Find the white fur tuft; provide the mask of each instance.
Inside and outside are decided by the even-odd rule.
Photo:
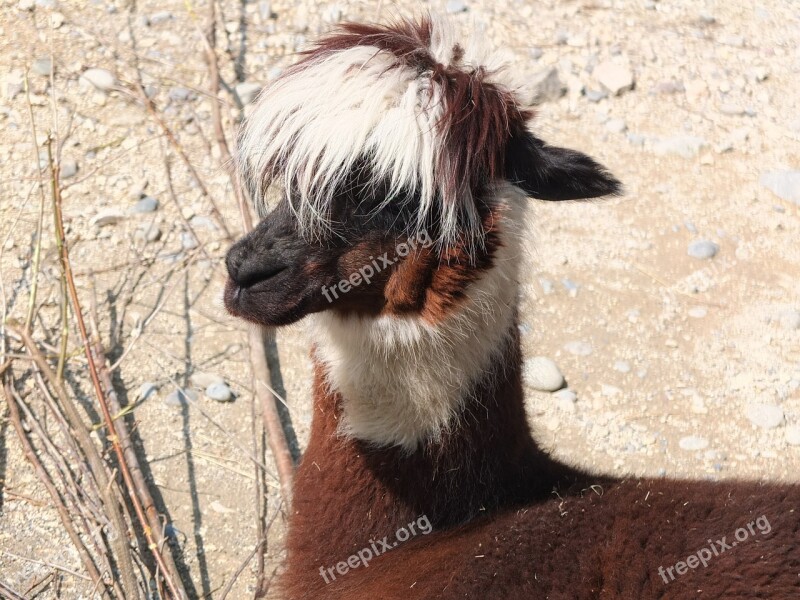
[[[262,92],[253,113],[245,124],[239,145],[239,172],[251,184],[258,203],[266,196],[266,187],[277,179],[286,184],[290,204],[298,219],[303,235],[309,238],[320,238],[336,229],[329,215],[332,198],[338,186],[366,159],[371,180],[367,185],[387,181],[391,189],[379,209],[391,202],[401,202],[411,194],[418,194],[420,199],[416,228],[420,231],[447,183],[447,175],[437,172],[437,164],[444,151],[446,134],[441,125],[443,110],[442,91],[430,72],[418,72],[390,53],[373,46],[361,45],[309,58],[300,68],[291,69]],[[472,198],[461,197],[457,203],[448,203],[441,207],[439,242],[447,244],[464,235],[480,234],[480,225]],[[506,73],[497,57],[484,53],[479,42],[457,40],[462,54],[457,67],[472,70],[483,66],[494,80]],[[454,61],[456,37],[445,22],[434,20],[429,51],[443,66]],[[461,193],[466,196],[471,193],[467,186]],[[502,87],[505,82],[493,81]]]

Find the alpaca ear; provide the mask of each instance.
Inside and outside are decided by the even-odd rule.
[[[582,152],[550,146],[526,130],[513,135],[509,141],[506,152],[506,177],[508,181],[520,188],[533,198],[548,200],[566,200],[585,199],[621,193],[621,184],[607,169]]]

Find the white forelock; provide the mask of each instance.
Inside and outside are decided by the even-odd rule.
[[[275,180],[287,184],[289,200],[305,237],[317,239],[337,228],[330,216],[331,201],[338,185],[364,166],[369,186],[388,181],[390,191],[382,203],[402,202],[414,193],[420,198],[416,227],[422,229],[446,182],[447,174],[436,171],[447,141],[441,118],[445,109],[441,89],[430,72],[419,72],[391,53],[372,46],[358,46],[321,54],[305,61],[300,69],[295,67],[264,89],[244,126],[238,152],[239,172],[254,192],[257,203],[264,200],[267,186]],[[445,66],[458,58],[458,67],[469,71],[483,66],[494,84],[513,89],[509,76],[502,59],[482,50],[480,41],[457,39],[447,23],[434,19],[429,53]],[[461,197],[458,203],[441,207],[439,243],[453,241],[461,234],[478,234],[480,227],[472,198]],[[454,57],[456,41],[463,56]]]

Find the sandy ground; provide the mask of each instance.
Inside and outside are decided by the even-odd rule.
[[[606,473],[680,477],[797,480],[800,453],[800,191],[779,196],[763,185],[762,175],[800,169],[800,6],[791,2],[700,1],[444,2],[226,2],[219,34],[224,79],[232,86],[244,82],[261,84],[275,77],[313,37],[339,20],[385,18],[431,8],[450,12],[459,27],[478,30],[509,54],[530,98],[544,95],[534,127],[547,141],[584,150],[604,162],[626,185],[624,197],[587,203],[532,204],[526,248],[521,325],[525,355],[554,359],[575,396],[529,390],[529,415],[537,438],[563,460]],[[179,543],[196,597],[215,597],[255,545],[253,464],[250,459],[250,382],[244,325],[226,316],[220,304],[227,240],[213,216],[210,198],[219,205],[233,234],[240,232],[238,213],[214,141],[201,34],[207,5],[191,1],[88,2],[5,0],[0,6],[0,258],[5,312],[20,320],[27,309],[39,201],[35,166],[48,131],[59,131],[63,162],[75,161],[77,172],[63,180],[68,233],[83,301],[96,297],[104,341],[120,364],[115,382],[125,403],[137,400],[142,383],[158,387],[135,410],[135,420],[160,507]],[[0,414],[0,578],[22,592],[51,569],[30,560],[52,563],[83,573],[46,492],[25,460],[2,406]],[[300,447],[308,433],[310,382],[303,323],[279,332],[280,384]],[[47,207],[37,337],[52,340],[59,330],[58,267]],[[137,56],[145,85],[209,190],[206,198],[130,89]],[[203,395],[184,407],[167,404],[168,396],[200,373],[220,375],[235,393],[234,402],[214,402]],[[67,373],[91,421],[99,421],[74,331]],[[606,94],[596,68],[608,61],[618,73],[633,75],[634,89]],[[270,532],[267,554],[270,570],[280,564],[285,518],[279,513]],[[86,597],[91,587],[84,579],[60,571],[63,598]],[[93,67],[108,70],[116,80],[107,92],[80,78]],[[719,251],[709,260],[689,256],[688,246],[699,239],[715,243]],[[245,569],[230,598],[252,596],[253,565]],[[37,135],[34,146],[22,78],[28,68]],[[219,95],[228,129],[240,113],[225,90]],[[155,212],[128,213],[143,194],[159,201]],[[46,61],[53,58],[57,124],[51,105]],[[270,511],[279,511],[276,480],[269,478]],[[548,87],[537,83],[554,68],[560,83]],[[53,584],[39,598],[57,597]]]

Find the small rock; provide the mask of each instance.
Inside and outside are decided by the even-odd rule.
[[[792,331],[800,329],[800,311],[794,310],[789,310],[781,314],[779,321],[781,326],[786,329]]]
[[[35,5],[34,0],[19,0],[17,5],[19,10],[24,11],[32,11]]]
[[[537,46],[535,46],[529,49],[529,56],[534,60],[539,60],[544,54],[543,49]]]
[[[704,318],[708,312],[706,307],[694,307],[688,310],[688,315],[691,317],[697,319]]]
[[[258,5],[259,14],[262,20],[265,21],[271,18],[273,14],[272,10],[271,3],[265,0],[261,0]]]
[[[233,397],[233,393],[226,383],[215,383],[205,388],[205,395],[210,399],[220,402],[229,402]]]
[[[613,133],[624,133],[627,129],[627,125],[624,119],[620,119],[609,119],[605,124],[605,128],[609,131]]]
[[[594,69],[593,74],[596,80],[613,95],[619,95],[632,89],[634,85],[634,75],[629,67],[612,62],[607,61],[601,63]]]
[[[150,243],[158,241],[162,236],[162,231],[157,225],[150,223],[152,224],[145,224],[137,229],[134,234],[134,237],[137,241]]]
[[[666,95],[685,92],[685,88],[682,82],[672,79],[658,82],[652,89],[652,93]]]
[[[108,209],[104,209],[98,212],[95,216],[90,219],[90,224],[102,227],[116,224],[125,219],[126,214],[114,208],[110,208]]]
[[[608,92],[605,90],[595,90],[588,88],[583,91],[587,99],[591,102],[596,103],[608,97]]]
[[[701,149],[707,146],[707,142],[702,137],[687,135],[678,135],[665,138],[660,138],[655,140],[653,144],[653,149],[656,153],[661,155],[672,154],[678,155],[688,159],[697,156]]]
[[[180,237],[183,250],[190,250],[194,249],[198,247],[198,241],[195,237],[191,232],[186,231],[182,233]]]
[[[571,297],[575,297],[580,289],[580,285],[574,282],[568,278],[563,278],[561,282],[565,290],[569,293]]]
[[[196,99],[197,95],[193,91],[181,86],[176,86],[169,89],[168,95],[169,99],[175,102],[183,102],[192,100]]]
[[[767,188],[780,198],[794,203],[800,205],[800,170],[792,171],[781,171],[766,173],[761,176],[760,180],[760,184]]]
[[[107,92],[113,89],[116,83],[116,80],[113,74],[108,70],[100,68],[90,68],[81,75],[81,79],[85,80],[97,89],[103,92]]]
[[[151,382],[144,382],[140,387],[138,393],[138,400],[145,400],[157,392],[158,388],[156,384]]]
[[[65,17],[62,13],[58,12],[53,12],[50,16],[50,21],[52,29],[58,29],[62,26],[65,21]]]
[[[555,362],[546,357],[536,357],[525,360],[523,368],[523,376],[526,384],[536,390],[550,392],[561,389],[565,384],[564,377]]]
[[[462,0],[448,0],[446,7],[446,12],[450,14],[462,13],[468,10],[466,3]]]
[[[163,10],[165,11],[159,11],[150,15],[148,18],[149,25],[156,25],[170,21],[174,20],[174,15],[169,11]]]
[[[554,292],[554,284],[549,280],[545,278],[539,278],[539,283],[542,288],[544,294],[548,295]]]
[[[142,214],[155,212],[159,207],[159,203],[157,199],[150,196],[145,196],[138,201],[129,211],[133,214]]]
[[[61,161],[59,175],[60,179],[67,179],[76,175],[78,171],[78,166],[76,161],[71,159],[65,159]]]
[[[719,251],[719,245],[708,240],[698,240],[689,244],[687,254],[691,257],[698,259],[712,259]]]
[[[196,402],[199,396],[194,390],[183,389],[185,390],[175,390],[168,395],[163,401],[166,406],[183,406],[191,402]]]
[[[800,426],[791,426],[786,428],[785,433],[785,437],[786,441],[789,445],[796,446],[800,446]]]
[[[577,394],[573,391],[569,389],[561,389],[553,394],[556,407],[560,410],[567,412],[575,412],[577,399]]]
[[[225,380],[220,376],[215,374],[199,372],[195,372],[190,377],[190,385],[199,389],[205,389],[217,384],[225,384]]]
[[[35,60],[32,65],[32,70],[38,75],[45,77],[49,77],[51,72],[52,66],[52,60],[48,57],[44,57]]]
[[[753,425],[766,429],[773,429],[781,425],[784,419],[784,411],[780,406],[769,404],[749,404],[745,410],[745,416],[750,420]]]
[[[256,98],[263,87],[259,84],[248,82],[244,82],[236,85],[235,90],[243,105],[251,104]]]
[[[558,69],[554,67],[537,74],[533,76],[531,84],[532,93],[531,104],[539,104],[556,101],[562,97],[567,93],[567,86],[560,80]]]
[[[629,373],[631,370],[631,365],[627,361],[619,360],[614,363],[614,369],[619,372],[625,374]]]
[[[691,451],[698,451],[706,449],[709,445],[709,441],[705,438],[698,436],[684,436],[679,441],[679,447],[684,450]]]
[[[565,350],[570,353],[577,356],[588,356],[592,354],[593,350],[591,344],[586,342],[580,341],[573,341],[565,344],[564,347]]]

